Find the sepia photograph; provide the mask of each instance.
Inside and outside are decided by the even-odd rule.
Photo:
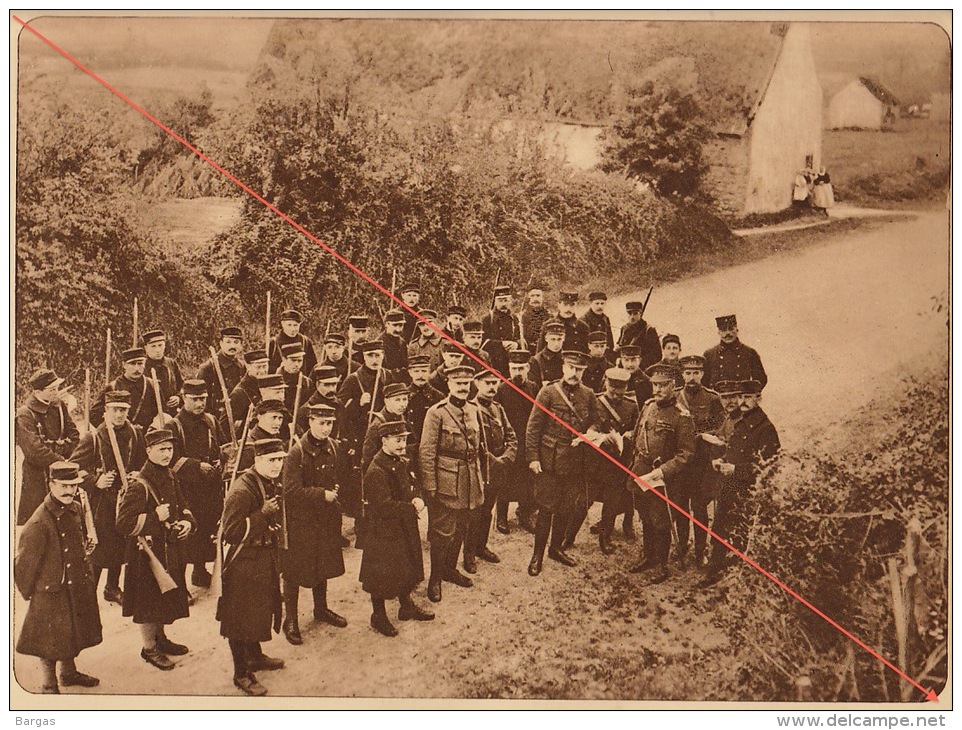
[[[11,709],[394,707],[860,710],[951,711],[950,584],[951,12],[367,13],[11,12],[11,326],[10,663]]]

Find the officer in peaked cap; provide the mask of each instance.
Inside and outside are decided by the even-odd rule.
[[[735,315],[715,317],[720,340],[719,344],[704,352],[705,368],[703,383],[708,387],[713,387],[716,382],[722,380],[742,381],[752,379],[758,381],[764,387],[768,381],[767,376],[757,351],[741,342]]]
[[[644,560],[631,568],[631,572],[638,573],[651,569],[655,571],[651,583],[659,583],[667,580],[670,549],[672,516],[669,505],[659,495],[674,496],[673,489],[684,476],[695,449],[695,426],[691,415],[678,404],[674,388],[675,368],[664,364],[657,364],[649,367],[645,372],[653,386],[654,396],[643,405],[635,431],[631,470],[638,478],[635,483],[636,503],[642,519],[644,543]]]

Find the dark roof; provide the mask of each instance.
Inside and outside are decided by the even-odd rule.
[[[859,77],[859,81],[882,103],[891,106],[899,106],[900,102],[894,95],[879,82],[875,79],[868,77]]]

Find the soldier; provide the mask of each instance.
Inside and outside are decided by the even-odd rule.
[[[777,456],[780,446],[777,430],[759,405],[763,386],[759,381],[749,380],[739,383],[739,404],[740,418],[734,423],[724,456],[712,461],[712,466],[721,476],[716,504],[713,531],[743,552],[747,541],[747,522],[746,505],[750,491],[762,469]],[[718,581],[725,566],[726,548],[716,541],[712,546],[712,553],[703,586],[712,585]]]
[[[442,363],[431,372],[428,382],[431,387],[440,392],[445,396],[448,394],[447,378],[446,373],[448,369],[462,364],[464,360],[465,356],[462,350],[456,344],[446,341],[442,345]],[[475,364],[473,361],[465,364],[473,368]]]
[[[477,558],[492,563],[499,563],[500,559],[487,545],[494,508],[510,476],[511,467],[517,456],[517,437],[502,405],[494,400],[501,380],[492,372],[481,368],[475,375],[474,382],[477,389],[476,403],[479,410],[483,452],[481,462],[484,485],[482,506],[473,512],[465,538],[463,563],[465,571],[470,574],[477,573]]]
[[[401,286],[398,293],[404,304],[412,309],[416,312],[420,312],[419,305],[421,294],[421,290],[419,286],[412,283]],[[406,343],[410,343],[415,338],[415,334],[418,330],[419,319],[405,309],[404,311],[405,325],[402,334]]]
[[[494,291],[494,306],[482,319],[482,324],[484,339],[484,348],[490,355],[490,364],[499,372],[506,377],[508,373],[508,353],[520,347],[520,323],[518,317],[512,313],[512,305],[513,299],[509,286],[497,286]]]
[[[364,359],[363,354],[360,350],[360,345],[368,340],[370,328],[369,319],[367,315],[356,315],[348,317],[347,346],[348,350],[351,354],[350,364],[354,369],[363,365]]]
[[[284,463],[282,474],[285,504],[288,548],[281,553],[285,612],[283,631],[288,642],[297,646],[302,643],[298,620],[298,601],[300,587],[312,588],[314,619],[342,629],[347,626],[347,620],[330,609],[327,600],[327,580],[343,575],[345,571],[342,549],[341,512],[337,502],[340,486],[350,474],[350,465],[346,452],[331,436],[336,417],[336,409],[324,404],[309,405],[309,430],[294,443]]]
[[[445,325],[441,330],[447,335],[459,342],[463,342],[463,333],[462,328],[468,313],[464,307],[457,305],[450,305],[447,310],[447,317]]]
[[[238,472],[243,471],[252,467],[255,455],[254,441],[267,439],[286,438],[289,434],[284,432],[283,425],[289,414],[281,397],[276,397],[275,389],[263,389],[273,397],[265,397],[255,406],[253,420],[239,461]],[[266,376],[261,380],[269,378],[278,378],[278,375]]]
[[[676,368],[676,375],[675,388],[681,388],[685,386],[685,381],[682,375],[682,370],[680,365],[681,345],[680,339],[677,335],[668,333],[661,338],[662,350],[662,357],[659,362],[670,366]]]
[[[327,365],[333,366],[338,374],[342,384],[349,374],[357,370],[360,366],[345,356],[346,346],[346,341],[344,335],[337,333],[331,333],[325,337],[324,346],[324,354],[322,358],[322,362]]]
[[[544,296],[543,287],[539,284],[533,284],[529,288],[525,306],[520,316],[523,339],[523,346],[529,349],[539,348],[542,341],[542,329],[545,322],[552,317],[544,304]]]
[[[311,379],[314,384],[314,390],[306,401],[300,406],[296,419],[296,432],[299,437],[309,429],[309,422],[310,406],[321,404],[331,407],[335,412],[335,422],[331,434],[331,438],[338,438],[340,427],[343,420],[343,408],[335,396],[340,382],[340,378],[334,366],[318,364],[313,370]]]
[[[147,461],[139,472],[131,472],[129,484],[120,497],[117,513],[117,530],[126,537],[126,565],[122,614],[140,625],[144,646],[140,655],[146,662],[164,671],[173,669],[176,664],[168,657],[188,654],[188,647],[171,641],[166,635],[165,626],[189,615],[188,596],[185,579],[186,561],[185,543],[196,524],[176,475],[169,467],[174,455],[174,434],[165,428],[147,431],[145,438]],[[171,590],[163,591],[152,569],[149,549],[176,585]]]
[[[280,585],[277,535],[281,517],[280,495],[283,490],[279,479],[286,454],[282,440],[274,438],[254,441],[254,465],[236,480],[227,493],[222,518],[224,549],[222,575],[223,593],[218,602],[216,617],[221,624],[220,634],[228,639],[234,666],[234,684],[248,695],[263,696],[268,691],[258,681],[254,672],[282,669],[285,661],[264,655],[260,643],[271,640],[271,629],[280,630],[282,607]]]
[[[197,524],[186,544],[186,560],[192,565],[191,584],[208,589],[212,583],[206,564],[215,560],[215,539],[217,524],[223,508],[223,483],[221,479],[219,444],[223,441],[219,426],[213,416],[206,411],[209,395],[206,382],[199,379],[185,380],[182,392],[183,406],[171,424],[175,439],[175,460],[173,466]]]
[[[486,362],[491,362],[491,356],[487,349],[483,348],[484,331],[482,323],[474,320],[463,323],[463,343],[466,349],[470,351],[474,356]],[[475,361],[468,358],[467,363],[475,366]]]
[[[371,625],[378,632],[387,637],[398,636],[398,630],[387,617],[385,601],[398,598],[400,602],[399,620],[430,621],[435,614],[415,605],[411,593],[424,578],[423,560],[417,515],[425,508],[411,478],[409,467],[404,458],[409,434],[403,421],[391,421],[380,424],[379,431],[382,445],[363,478],[366,506],[366,528],[359,577],[363,590],[371,595],[372,609]]]
[[[126,350],[121,354],[123,372],[120,376],[107,384],[103,393],[91,409],[90,419],[92,425],[99,426],[104,422],[105,398],[109,392],[128,392],[130,409],[129,419],[132,423],[145,428],[150,426],[157,412],[152,386],[144,376],[147,357],[143,348],[138,347]]]
[[[579,352],[588,353],[588,326],[574,315],[574,307],[579,297],[577,293],[571,292],[560,292],[557,313],[555,317],[547,322],[552,323],[557,322],[563,325],[565,334],[564,345],[565,349]],[[546,346],[545,333],[547,328],[543,328],[542,346]]]
[[[180,405],[180,393],[183,383],[183,379],[180,368],[177,362],[166,355],[167,341],[167,335],[161,330],[152,330],[144,333],[142,340],[147,359],[145,365],[145,375],[158,381],[163,411],[172,416],[176,413]],[[148,394],[148,400],[144,407],[153,407],[152,416],[157,416],[156,397],[151,398]]]
[[[362,473],[366,471],[372,460],[380,448],[378,424],[389,421],[405,421],[410,395],[408,387],[402,383],[393,383],[386,386],[383,391],[383,408],[371,415],[362,446],[361,467]],[[410,429],[410,425],[406,423],[406,428]]]
[[[123,391],[108,391],[104,397],[104,422],[95,430],[84,435],[70,459],[81,467],[84,478],[82,486],[88,495],[98,542],[91,558],[96,577],[95,586],[99,583],[100,574],[106,568],[107,574],[103,596],[106,601],[121,604],[123,595],[118,585],[125,555],[125,538],[117,530],[115,518],[121,480],[108,429],[112,429],[116,438],[122,468],[127,475],[140,468],[146,460],[145,440],[141,427],[131,423],[128,418],[130,410],[130,393]]]
[[[287,411],[292,414],[309,398],[314,385],[309,378],[303,374],[302,369],[306,364],[305,353],[301,345],[297,343],[281,345],[282,360],[278,374],[282,377],[285,388],[284,395],[284,401]],[[295,403],[299,396],[299,402]]]
[[[304,361],[304,369],[309,373],[317,362],[316,352],[312,340],[300,332],[303,319],[301,313],[296,310],[290,309],[281,313],[280,318],[281,329],[274,336],[270,338],[268,346],[269,368],[270,373],[276,372],[280,366],[282,358],[282,346],[289,344],[299,344],[303,349],[305,354]]]
[[[420,444],[419,459],[421,482],[429,512],[428,537],[431,547],[431,569],[427,593],[432,602],[440,602],[442,579],[463,587],[472,587],[473,581],[457,570],[458,558],[471,517],[471,511],[481,506],[483,499],[479,456],[480,430],[478,407],[468,400],[474,372],[468,365],[461,365],[448,370],[449,397],[427,410]]]
[[[23,453],[22,479],[17,512],[17,525],[24,525],[46,498],[49,484],[48,471],[51,464],[62,461],[73,453],[79,441],[79,433],[62,398],[61,387],[65,381],[50,369],[39,369],[28,380],[31,392],[26,401],[16,412],[15,419],[16,444]]]
[[[588,333],[600,332],[605,335],[604,341],[609,351],[614,350],[614,341],[610,319],[604,311],[608,298],[605,292],[592,292],[588,294],[589,308],[580,319],[588,328]]]
[[[686,472],[684,482],[672,497],[674,502],[704,525],[708,525],[708,506],[712,499],[710,472],[710,446],[702,437],[706,434],[713,434],[721,425],[726,413],[716,392],[701,385],[705,359],[695,354],[678,359],[685,384],[683,388],[675,388],[678,403],[691,413],[695,424],[697,437],[694,454]],[[689,530],[694,528],[694,540],[696,565],[701,566],[704,560],[707,535],[701,528],[690,525],[690,521],[676,510],[674,516],[679,538],[677,553],[679,560],[683,561],[688,549]]]
[[[29,602],[16,646],[17,653],[40,657],[43,674],[43,694],[60,694],[59,685],[93,687],[99,684],[98,678],[77,671],[75,659],[82,650],[102,643],[102,629],[96,594],[96,586],[87,552],[92,535],[86,534],[84,516],[79,500],[78,487],[83,481],[76,463],[57,461],[49,464],[48,493],[20,531],[14,566],[14,581],[23,598]],[[61,664],[60,683],[57,677],[56,666],[58,660]]]
[[[430,326],[424,322],[419,322],[420,335],[411,341],[408,346],[408,356],[427,355],[430,359],[432,368],[439,366],[442,362],[442,344],[447,341]],[[420,315],[432,324],[436,324],[437,314],[434,310],[426,309],[420,311]]]
[[[644,304],[636,301],[626,302],[626,311],[629,317],[629,322],[622,327],[618,342],[619,348],[627,345],[636,346],[640,349],[641,363],[641,369],[644,370],[653,364],[659,362],[662,356],[659,338],[656,329],[643,319]]]
[[[269,366],[269,359],[265,350],[254,350],[245,353],[244,358],[246,373],[230,393],[231,412],[235,421],[234,426],[235,433],[240,434],[243,428],[244,420],[251,405],[255,406],[260,402],[261,397],[258,385],[258,379],[267,375]],[[222,423],[222,427],[229,433],[226,423]]]
[[[496,529],[503,534],[510,534],[508,519],[509,504],[513,501],[518,503],[517,516],[519,526],[533,534],[535,527],[534,518],[536,510],[531,493],[532,475],[526,462],[525,432],[533,403],[507,384],[500,382],[495,400],[502,405],[518,441],[515,458],[509,463],[510,476],[506,478],[506,485],[498,499]],[[540,387],[529,378],[530,351],[517,350],[509,354],[509,372],[511,382],[532,399],[536,398]]]
[[[352,476],[342,490],[340,499],[345,513],[352,517],[358,515],[360,508],[360,482],[362,473],[360,469],[361,448],[366,431],[369,410],[373,408],[376,412],[383,407],[383,389],[391,379],[388,373],[383,370],[383,345],[379,340],[363,342],[359,347],[364,359],[364,365],[354,372],[343,381],[336,395],[344,410],[344,419],[341,430],[341,437],[352,462]]]
[[[721,475],[715,468],[712,462],[723,457],[728,443],[734,431],[734,426],[741,417],[740,402],[740,383],[736,381],[719,381],[715,386],[722,406],[724,417],[719,427],[710,435],[703,434],[702,439],[705,443],[708,453],[708,467],[705,472],[704,489],[715,502],[713,529],[717,523],[717,517],[719,513],[719,494]],[[710,559],[715,539],[711,538],[708,549],[708,555]],[[727,505],[722,505],[722,511],[727,510]]]
[[[607,344],[607,340],[604,332],[595,330],[588,335],[588,366],[583,377],[582,382],[596,393],[602,392],[604,388],[605,372],[614,366],[614,356]]]
[[[642,369],[642,355],[640,347],[633,345],[625,345],[619,348],[617,365],[629,372],[628,390],[634,397],[640,408],[653,394],[652,386]]]
[[[429,373],[429,359],[425,356],[417,356],[408,360],[408,373],[410,381],[409,390],[410,396],[406,415],[406,419],[411,429],[414,442],[419,444],[423,428],[424,420],[428,409],[445,398],[446,394],[436,389],[428,383]],[[414,463],[415,473],[418,473]]]
[[[607,556],[615,550],[611,540],[616,515],[631,509],[630,502],[631,496],[625,486],[627,473],[593,450],[586,453],[587,473],[593,476],[588,479],[587,502],[580,506],[568,530],[565,549],[572,545],[592,503],[601,500],[603,505],[602,516],[598,531],[600,550]],[[604,391],[598,398],[601,407],[601,415],[596,430],[600,437],[597,441],[597,445],[624,465],[632,451],[632,433],[638,418],[638,405],[628,394],[629,373],[622,368],[611,368],[605,373]]]
[[[224,380],[223,385],[228,397],[245,374],[245,366],[240,356],[242,344],[242,334],[239,327],[231,326],[220,329],[219,350],[216,355],[219,368]],[[217,375],[217,370],[214,365],[213,358],[209,357],[199,367],[196,377],[205,382],[208,395],[207,404],[207,411],[221,423],[226,425],[226,412],[222,387]],[[229,429],[224,435],[229,438]]]
[[[393,373],[400,374],[407,368],[407,343],[403,340],[404,313],[399,310],[391,310],[386,313],[384,320],[384,332],[381,338],[384,348],[385,355],[384,360],[384,367]]]
[[[640,493],[635,495],[643,527],[645,560],[632,567],[629,572],[638,573],[651,569],[656,570],[650,584],[663,583],[668,577],[668,564],[671,545],[671,507],[653,491],[665,494],[666,485],[673,486],[677,477],[681,479],[695,449],[695,427],[692,417],[677,401],[674,389],[674,367],[657,364],[645,370],[654,390],[654,396],[643,405],[634,433],[634,444],[631,471],[639,477],[635,482]]]
[[[559,322],[549,321],[543,326],[543,334],[544,346],[529,362],[529,379],[537,385],[539,389],[544,385],[559,381],[562,377],[562,348],[565,342],[565,334],[564,325]]]
[[[734,314],[715,318],[721,343],[704,352],[705,361],[704,386],[711,388],[717,382],[723,380],[740,381],[757,380],[763,389],[768,381],[767,376],[758,353],[752,348],[739,341],[737,321]]]
[[[533,556],[528,568],[529,575],[536,576],[542,572],[544,552],[550,538],[549,558],[571,568],[577,564],[562,548],[575,509],[586,488],[586,446],[566,428],[538,407],[533,407],[527,426],[525,439],[527,463],[534,476],[534,497],[539,507]],[[542,387],[537,397],[538,403],[583,435],[600,422],[601,407],[595,394],[580,382],[587,365],[585,353],[565,350],[563,357],[563,380]]]

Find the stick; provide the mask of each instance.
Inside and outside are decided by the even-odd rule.
[[[232,409],[224,377],[222,372],[217,354],[213,346],[209,348],[214,369],[220,386],[225,407],[225,412],[228,420],[230,436],[232,445],[236,448],[237,444],[237,440],[236,431],[233,419]]]
[[[132,329],[132,347],[137,347],[138,339],[138,326],[139,314],[138,299],[135,295],[133,302]]]
[[[89,366],[85,371],[84,400],[84,433],[86,434],[90,432],[90,404],[91,374]]]
[[[110,372],[111,350],[111,330],[108,326],[106,334],[105,363],[105,375],[104,379],[105,387],[106,388],[110,381]]]
[[[271,313],[271,292],[269,289],[266,294],[266,303],[265,326],[265,349],[270,356],[270,335]]]

